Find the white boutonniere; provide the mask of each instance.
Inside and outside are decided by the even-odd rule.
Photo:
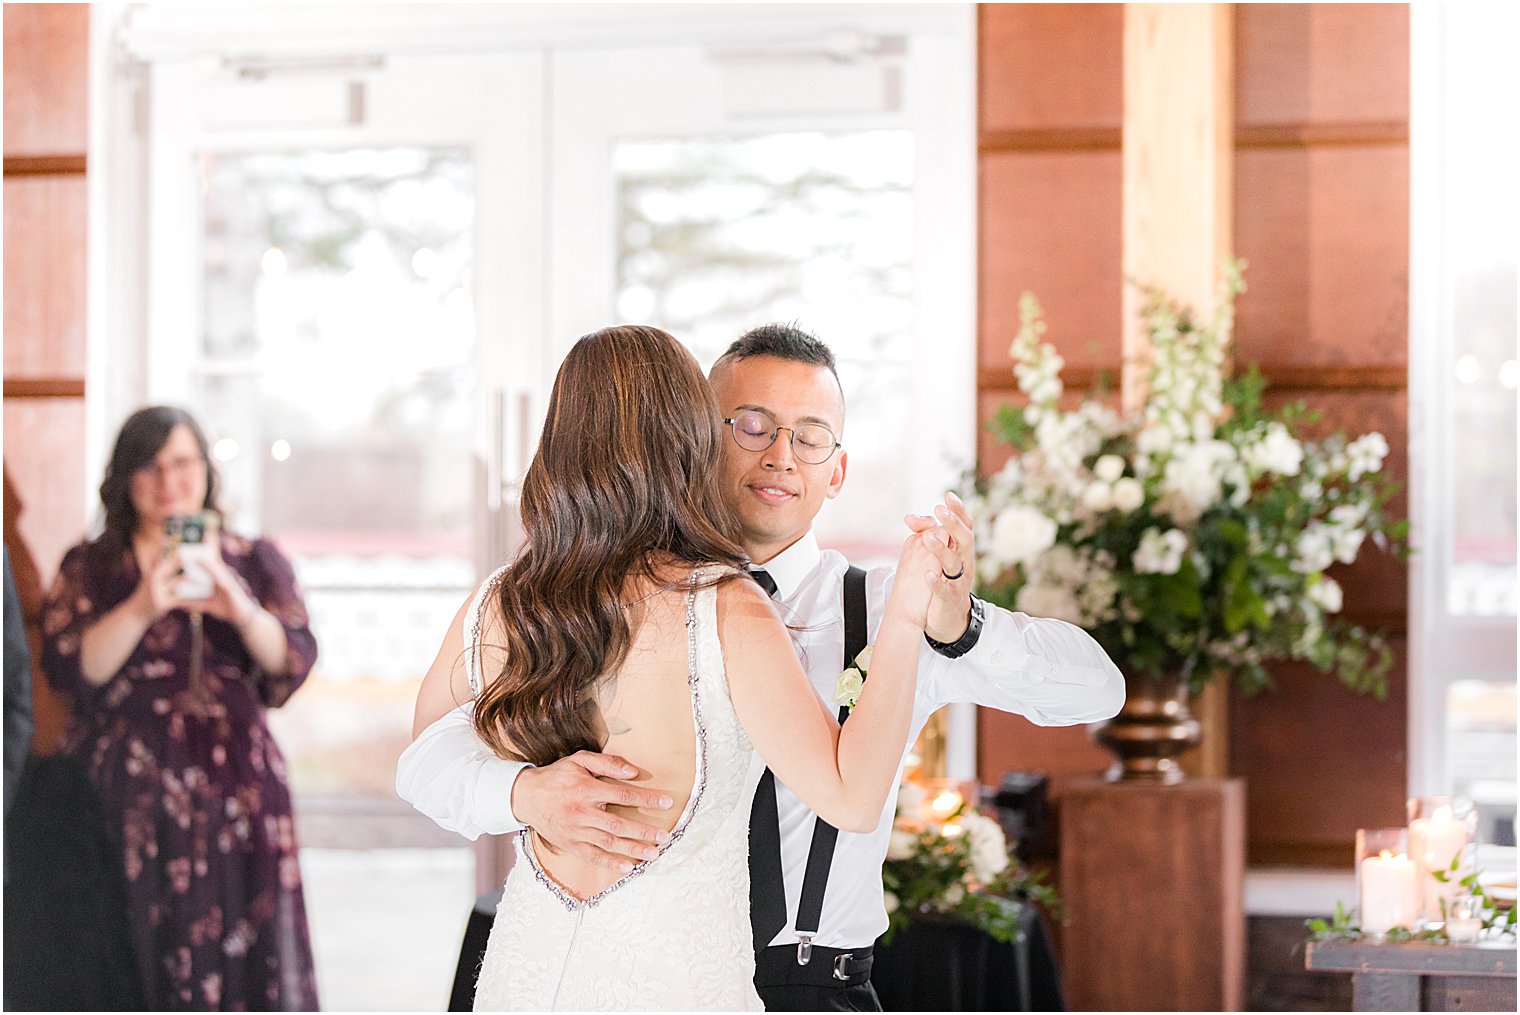
[[[859,699],[870,663],[873,647],[868,645],[855,657],[854,664],[844,669],[836,682],[835,695],[835,703],[852,711]]]

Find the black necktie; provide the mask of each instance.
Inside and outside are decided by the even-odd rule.
[[[774,775],[766,768],[757,787],[751,813],[749,861],[751,889],[751,919],[756,954],[766,948],[787,923],[783,868],[780,851],[778,811]],[[749,575],[773,598],[778,588],[774,580],[764,569],[754,569]]]
[[[756,568],[749,572],[750,577],[755,580],[768,595],[773,598],[777,595],[778,587],[775,581],[766,570]]]

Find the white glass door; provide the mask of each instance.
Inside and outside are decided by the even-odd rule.
[[[320,646],[318,666],[298,694],[268,718],[287,760],[296,805],[308,907],[323,1005],[341,1009],[438,1009],[446,1003],[466,918],[478,890],[476,851],[394,796],[395,759],[409,742],[416,690],[456,609],[484,572],[505,556],[512,487],[526,440],[522,428],[542,373],[541,187],[542,55],[386,56],[270,63],[199,58],[153,63],[148,398],[187,405],[209,432],[231,528],[271,535],[295,562]],[[481,874],[495,880],[495,859],[487,852]]]

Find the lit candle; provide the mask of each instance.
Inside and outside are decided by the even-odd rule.
[[[1445,926],[1447,937],[1454,943],[1474,943],[1480,938],[1482,931],[1482,906],[1474,896],[1463,894],[1451,901]]]
[[[1448,938],[1455,943],[1472,943],[1478,941],[1481,934],[1482,926],[1481,919],[1469,916],[1452,918],[1447,920],[1445,927]]]
[[[1360,870],[1360,911],[1362,932],[1380,937],[1394,927],[1414,928],[1417,915],[1417,904],[1415,864],[1404,854],[1395,855],[1384,849],[1379,855],[1363,858]]]
[[[1416,866],[1421,905],[1420,917],[1426,922],[1439,924],[1444,920],[1451,901],[1463,889],[1459,882],[1464,873],[1459,864],[1458,870],[1451,871],[1453,860],[1459,858],[1468,841],[1468,829],[1465,821],[1455,818],[1451,807],[1443,804],[1433,812],[1430,818],[1416,818],[1410,822],[1410,849]],[[1445,882],[1438,881],[1431,872],[1444,872],[1448,878]]]
[[[956,791],[947,789],[935,796],[930,805],[931,811],[942,820],[952,814],[963,805],[963,797]]]

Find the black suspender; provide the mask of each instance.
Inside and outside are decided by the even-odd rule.
[[[774,775],[768,768],[763,774],[752,806],[750,862],[751,886],[751,914],[757,955],[786,925],[786,909]],[[826,888],[838,834],[837,829],[817,817],[805,872],[796,928],[799,937],[798,964],[806,965],[811,959],[811,941],[819,927]],[[852,565],[846,572],[843,584],[843,601],[845,628],[843,668],[853,665],[855,657],[866,647],[868,624],[865,590],[866,571]],[[842,724],[849,716],[849,707],[840,707],[839,720]]]
[[[839,830],[820,818],[815,818],[815,826],[808,857],[795,928],[799,938],[797,962],[805,966],[811,959],[811,942],[819,928],[826,889]],[[867,617],[865,587],[866,571],[851,565],[845,574],[843,586],[843,602],[845,626],[844,651],[842,669],[853,665],[856,656],[867,646]],[[849,716],[850,708],[841,705],[838,721],[843,724]]]

